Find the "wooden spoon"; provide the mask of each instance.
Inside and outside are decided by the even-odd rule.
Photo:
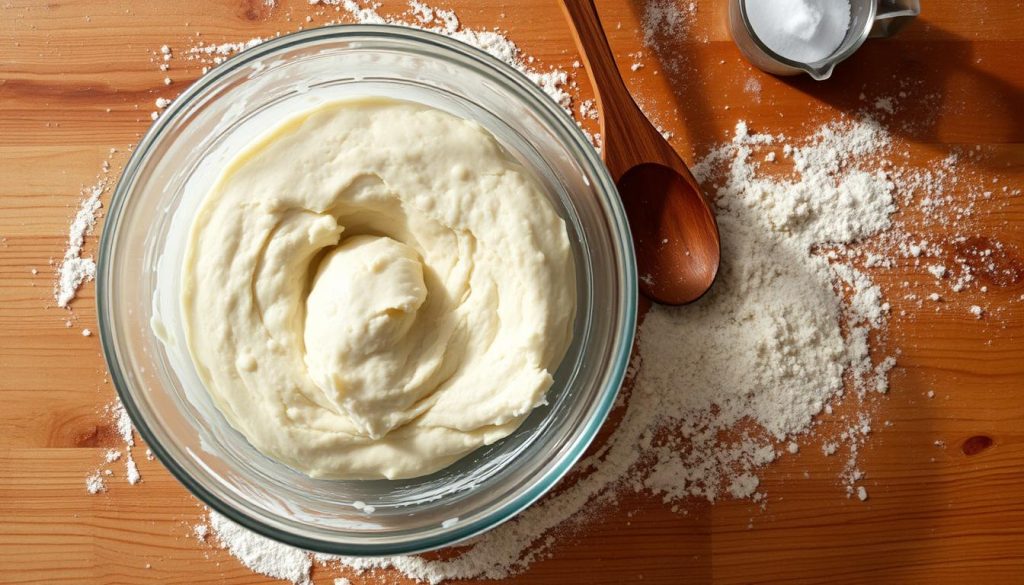
[[[592,0],[563,0],[562,5],[570,23],[584,65],[594,85],[603,141],[603,158],[619,190],[629,221],[637,257],[640,290],[647,297],[662,304],[677,305],[695,301],[709,289],[717,273],[720,260],[719,234],[713,212],[688,168],[660,133],[648,120],[633,100],[620,75]]]

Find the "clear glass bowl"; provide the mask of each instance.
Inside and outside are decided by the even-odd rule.
[[[599,157],[570,117],[523,75],[484,52],[437,34],[390,26],[338,26],[291,34],[250,49],[212,71],[179,97],[139,143],[113,195],[101,242],[97,295],[101,340],[112,378],[136,428],[164,465],[193,493],[212,508],[253,531],[304,549],[336,554],[377,555],[417,552],[445,546],[488,530],[518,513],[548,491],[582,455],[608,414],[626,371],[635,328],[636,272],[628,225],[614,186]],[[260,454],[220,416],[196,375],[181,336],[178,309],[179,276],[185,234],[196,208],[226,160],[249,140],[288,113],[322,101],[352,95],[380,95],[418,101],[482,123],[541,181],[567,224],[574,249],[578,288],[578,309],[573,343],[558,371],[546,405],[536,409],[514,434],[430,476],[402,481],[332,481],[312,479]],[[153,322],[171,339],[166,346],[153,334]]]

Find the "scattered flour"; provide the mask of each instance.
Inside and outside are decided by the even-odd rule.
[[[119,399],[114,399],[116,400],[105,408],[114,421],[118,433],[129,448],[134,446],[133,429],[132,422],[130,417]]]
[[[498,30],[486,30],[463,27],[456,13],[452,10],[437,8],[416,0],[409,2],[406,12],[394,16],[382,14],[379,10],[379,4],[362,2],[354,0],[310,0],[310,5],[334,6],[348,14],[347,22],[354,21],[361,24],[392,24],[425,30],[448,36],[476,47],[519,70],[536,84],[568,113],[574,96],[568,90],[568,72],[554,68],[543,70],[534,66],[535,60],[532,56],[525,55],[516,44]],[[228,57],[238,52],[265,42],[266,37],[252,37],[249,41],[215,44],[198,43],[187,51],[190,59],[197,59],[216,65],[221,63]]]
[[[761,99],[762,86],[756,77],[749,77],[745,83],[743,89],[746,94],[750,95],[752,100],[759,103]]]
[[[697,8],[696,3],[677,0],[648,0],[644,5],[642,16],[642,40],[644,45],[650,48],[656,48],[660,42],[667,40],[679,40],[686,31]]]
[[[664,68],[672,75],[677,75],[683,72],[686,61],[685,52],[678,50],[679,44],[685,40],[685,36],[690,30],[697,11],[697,3],[680,0],[646,0],[641,16],[642,44],[654,52],[659,58]]]
[[[206,56],[211,58],[217,64],[223,62],[224,58],[249,48],[257,46],[263,43],[265,39],[261,37],[254,37],[246,41],[238,42],[230,42],[218,44],[212,44],[200,43],[188,50],[188,55],[193,59],[199,57]]]
[[[895,111],[895,103],[893,98],[889,97],[880,97],[875,100],[874,105],[875,109],[892,115]]]
[[[130,451],[128,451],[125,459],[126,465],[126,478],[129,484],[133,485],[137,484],[142,480],[137,466],[133,459]]]
[[[216,537],[218,545],[229,552],[254,572],[270,577],[289,581],[298,585],[311,584],[310,574],[312,559],[310,553],[275,542],[243,528],[220,515],[211,511],[208,515],[209,529]],[[195,535],[201,540],[205,538],[206,533],[196,528]]]
[[[111,419],[118,434],[124,443],[124,451],[117,449],[109,449],[105,451],[103,461],[100,467],[86,478],[87,490],[94,494],[105,490],[101,476],[112,476],[113,472],[108,466],[123,458],[125,463],[125,477],[130,485],[138,484],[141,480],[141,475],[137,465],[132,456],[131,450],[135,444],[131,419],[118,398],[105,407],[105,413]],[[95,489],[93,478],[98,478],[100,489]]]
[[[722,265],[715,288],[702,300],[685,308],[653,307],[640,328],[638,346],[641,363],[631,401],[646,400],[654,421],[678,431],[675,437],[652,439],[646,430],[637,439],[652,443],[654,471],[642,485],[670,499],[694,495],[714,501],[728,484],[730,494],[747,493],[751,481],[735,482],[776,458],[774,443],[801,436],[824,406],[843,393],[843,371],[861,372],[860,386],[875,386],[866,333],[885,325],[876,286],[849,266],[837,271],[826,256],[811,254],[819,246],[851,244],[887,228],[893,211],[892,184],[885,174],[859,163],[889,145],[888,134],[872,120],[825,125],[804,144],[789,146],[797,178],[781,180],[759,176],[754,149],[779,143],[778,136],[749,133],[745,124],[738,124],[733,141],[713,151],[693,169],[704,185],[715,184],[714,168],[724,168],[725,175],[716,188],[717,215],[722,238]],[[853,302],[845,307],[836,286],[845,282],[854,288]],[[744,421],[756,423],[757,430],[733,431]],[[844,338],[841,325],[845,319],[854,333]],[[737,435],[723,444],[722,433]]]
[[[97,494],[105,491],[106,489],[101,473],[97,471],[89,475],[86,479],[86,489],[91,494]]]
[[[68,244],[62,261],[58,268],[54,294],[58,306],[65,309],[75,297],[79,288],[83,283],[93,280],[96,274],[96,263],[92,257],[81,258],[85,235],[91,233],[96,223],[98,213],[102,205],[101,197],[107,190],[107,180],[103,178],[85,191],[85,195],[69,228]]]
[[[565,89],[568,83],[568,72],[553,68],[543,71],[533,66],[534,58],[523,54],[518,46],[498,30],[482,30],[463,27],[456,13],[451,10],[431,7],[422,2],[411,2],[409,11],[403,16],[389,17],[382,16],[375,6],[363,6],[352,0],[344,0],[339,3],[358,23],[388,23],[418,28],[445,35],[476,47],[521,71],[563,108],[569,111],[573,96]]]

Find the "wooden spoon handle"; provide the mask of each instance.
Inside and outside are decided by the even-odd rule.
[[[602,156],[614,180],[618,181],[630,168],[645,162],[659,162],[675,168],[671,161],[678,158],[635,103],[619,72],[612,52],[605,35],[593,0],[562,0],[562,7],[571,26],[574,39],[581,54],[581,60],[594,86],[597,106],[601,115],[600,124],[603,141]]]
[[[571,26],[574,39],[580,51],[581,60],[595,87],[598,106],[606,109],[616,106],[621,101],[627,101],[630,108],[636,107],[618,71],[614,57],[605,35],[593,0],[563,0],[562,6]]]

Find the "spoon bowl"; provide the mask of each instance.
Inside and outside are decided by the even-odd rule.
[[[713,212],[688,168],[672,147],[639,109],[622,80],[592,0],[563,0],[562,5],[572,29],[584,65],[594,85],[603,141],[602,156],[616,184],[630,223],[639,273],[639,289],[645,296],[661,304],[678,305],[696,301],[711,287],[718,270],[720,259],[720,239]]]
[[[675,170],[657,163],[644,163],[629,169],[617,182],[632,232],[637,258],[640,285],[646,296],[663,304],[678,305],[695,301],[708,290],[716,275],[719,262],[718,232],[714,217],[689,177],[685,177]]]

